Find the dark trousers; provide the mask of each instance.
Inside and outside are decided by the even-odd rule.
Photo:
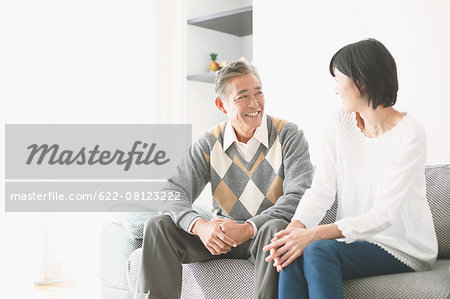
[[[212,255],[197,236],[189,234],[175,225],[170,217],[166,215],[160,215],[149,219],[144,228],[144,235],[143,246],[135,299],[162,298],[174,299],[180,298],[182,282],[182,264],[206,261],[216,259],[248,259],[255,264],[255,298],[277,298],[278,288],[278,273],[271,263],[264,262],[268,254],[261,249],[268,244],[275,233],[285,228],[289,222],[279,219],[270,220],[259,228],[255,237],[236,247],[226,254],[218,255]]]

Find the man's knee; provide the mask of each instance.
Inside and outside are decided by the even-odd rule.
[[[269,236],[270,236],[271,239],[275,233],[280,231],[286,228],[289,223],[286,221],[282,219],[273,219],[268,221],[259,228],[257,234],[261,234]]]
[[[166,233],[171,230],[175,227],[175,225],[169,215],[156,215],[158,216],[153,216],[148,219],[147,220],[144,227],[144,236],[147,235],[152,235],[154,236],[156,232],[161,232],[165,234]]]
[[[259,228],[255,237],[255,239],[252,243],[250,250],[253,256],[263,251],[259,250],[264,246],[269,244],[275,233],[281,230],[285,229],[288,224],[288,222],[284,220],[280,219],[273,219],[268,221]]]

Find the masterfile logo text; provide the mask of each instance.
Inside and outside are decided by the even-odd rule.
[[[69,165],[73,164],[82,165],[93,165],[98,163],[102,165],[107,165],[115,162],[119,165],[124,165],[124,170],[127,171],[129,170],[134,161],[136,165],[148,165],[152,163],[156,165],[163,165],[170,161],[170,159],[166,158],[166,152],[162,150],[159,150],[154,154],[156,143],[149,144],[141,141],[135,141],[131,150],[127,152],[117,149],[113,152],[106,150],[100,151],[100,147],[97,143],[92,150],[88,150],[84,146],[80,150],[75,152],[71,150],[60,150],[60,146],[57,144],[50,145],[46,144],[39,145],[33,144],[26,148],[30,150],[30,154],[26,163],[29,165],[33,163],[35,156],[37,156],[35,163],[41,165],[45,160],[50,165],[58,164],[63,165]],[[140,146],[144,150],[137,150]]]
[[[176,167],[181,161],[191,143],[191,125],[170,124],[166,125],[147,124],[143,125],[132,124],[126,125],[107,124],[87,125],[63,124],[6,124],[5,129],[5,162],[6,168],[5,179],[5,211],[129,211],[130,202],[134,207],[133,211],[142,210],[135,205],[144,203],[144,209],[161,210],[163,202],[179,200],[180,194],[176,192],[164,192],[163,188],[168,178],[174,174]]]

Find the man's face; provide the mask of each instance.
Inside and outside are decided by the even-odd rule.
[[[261,123],[264,110],[264,96],[262,92],[261,85],[257,78],[252,74],[247,74],[232,79],[228,84],[229,95],[227,100],[224,103],[225,110],[240,142],[247,142],[253,135],[257,127],[259,127]]]

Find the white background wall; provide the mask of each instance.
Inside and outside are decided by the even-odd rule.
[[[55,0],[9,0],[0,2],[0,158],[0,169],[4,170],[4,124],[65,123],[110,124],[131,123],[181,123],[183,116],[185,73],[185,1],[147,0],[132,1],[124,0],[81,0],[77,1]],[[0,248],[0,290],[17,283],[98,275],[100,225],[109,218],[102,213],[4,213],[4,171],[0,171],[0,237],[2,241]]]
[[[250,60],[252,59],[252,36],[248,36],[240,37],[203,28],[196,26],[186,25],[186,34],[186,74],[209,73],[210,53],[218,53],[217,62],[225,60],[231,61],[238,59],[243,56]],[[221,121],[226,119],[216,107],[214,103],[215,97],[214,86],[209,83],[205,83],[194,81],[186,81],[186,117],[185,122],[193,124],[193,138],[195,138],[209,128]],[[187,3],[187,19],[194,18],[247,6],[252,5],[251,0],[210,0],[206,1],[202,0],[189,0]]]
[[[399,79],[399,89],[397,108],[401,111],[407,111],[424,124],[428,134],[428,164],[450,163],[450,144],[448,140],[450,125],[450,2],[445,0],[407,0],[391,1],[387,0],[373,1],[343,0],[301,1],[287,0],[280,1],[275,5],[268,1],[254,1],[254,62],[261,74],[266,98],[266,112],[295,121],[303,128],[310,144],[313,162],[320,156],[324,126],[330,113],[340,104],[340,99],[334,93],[334,78],[328,73],[328,64],[333,54],[347,44],[369,37],[376,38],[385,44],[396,60]]]

